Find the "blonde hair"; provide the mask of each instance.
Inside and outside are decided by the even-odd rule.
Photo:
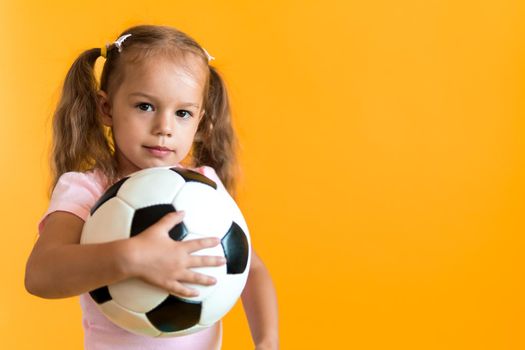
[[[119,37],[125,34],[133,34],[123,42],[121,53],[114,44],[107,48],[107,57],[103,67],[100,79],[100,89],[107,92],[111,91],[123,81],[124,65],[128,62],[139,62],[153,55],[165,55],[176,58],[192,55],[201,59],[210,68],[204,94],[204,114],[199,125],[190,154],[190,164],[195,167],[206,165],[213,167],[230,193],[234,194],[236,177],[238,172],[236,157],[237,141],[232,125],[230,105],[226,87],[222,78],[215,68],[209,65],[207,52],[193,39],[183,32],[169,26],[141,25],[126,29]],[[113,136],[110,129],[103,125],[97,107],[97,97],[98,85],[94,68],[97,58],[101,56],[101,48],[94,48],[85,51],[74,61],[65,78],[62,93],[53,117],[53,139],[51,157],[52,182],[49,193],[51,193],[59,178],[64,172],[75,171],[83,172],[97,169],[103,172],[111,185],[118,179]]]

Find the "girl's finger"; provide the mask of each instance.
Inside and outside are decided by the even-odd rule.
[[[220,256],[199,256],[193,255],[189,257],[187,265],[189,267],[193,267],[214,266],[221,266],[225,264],[226,263],[226,259],[224,257]]]
[[[184,285],[177,281],[175,281],[169,289],[169,292],[172,294],[184,297],[195,297],[199,295],[199,292],[195,289],[184,286]]]
[[[200,250],[206,248],[210,248],[215,246],[219,244],[220,243],[220,239],[215,237],[211,237],[209,238],[196,239],[185,241],[183,241],[183,243],[187,252],[189,253]]]
[[[189,283],[203,285],[212,285],[216,283],[216,279],[214,277],[199,273],[191,271],[189,271],[178,281]]]
[[[184,211],[174,211],[176,212],[171,212],[165,215],[160,219],[159,219],[155,225],[159,226],[167,230],[169,230],[178,223],[179,223],[183,220],[184,216]]]

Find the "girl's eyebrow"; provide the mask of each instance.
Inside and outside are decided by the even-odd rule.
[[[134,93],[130,93],[129,96],[142,96],[150,99],[155,100],[155,97],[142,92],[132,92]],[[188,102],[184,102],[179,104],[183,107],[194,107],[198,109],[200,108],[199,104]]]

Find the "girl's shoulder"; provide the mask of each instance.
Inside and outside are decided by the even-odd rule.
[[[80,172],[72,171],[63,173],[58,179],[54,187],[47,210],[41,218],[38,224],[38,232],[42,231],[45,220],[50,213],[57,211],[65,211],[76,215],[85,221],[89,214],[90,208],[103,193],[105,189],[106,180],[104,175],[99,171]]]
[[[63,173],[58,179],[55,186],[55,190],[62,187],[82,189],[82,188],[87,189],[92,191],[90,192],[102,192],[107,186],[107,178],[101,170],[95,169],[90,171],[82,172],[72,171]]]

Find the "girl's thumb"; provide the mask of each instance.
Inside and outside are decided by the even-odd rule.
[[[174,211],[176,212],[171,212],[163,216],[161,220],[160,219],[161,225],[164,225],[173,226],[173,222],[182,221],[182,219],[184,216],[184,211]]]

